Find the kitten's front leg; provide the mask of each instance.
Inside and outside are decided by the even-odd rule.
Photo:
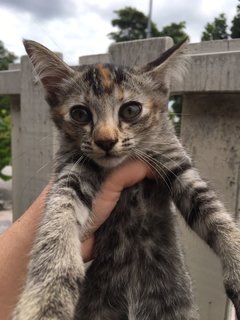
[[[70,182],[68,188],[66,183],[62,183],[62,186],[55,184],[52,189],[50,196],[47,202],[44,217],[38,231],[37,236],[31,254],[27,278],[25,287],[15,310],[13,320],[52,320],[54,319],[69,320],[73,319],[76,304],[79,297],[79,287],[84,277],[84,266],[80,252],[80,247],[79,232],[86,222],[89,215],[89,209],[80,199],[78,193],[72,187]],[[75,188],[77,187],[75,182]]]
[[[167,182],[171,187],[173,200],[187,223],[213,250],[219,257],[222,263],[224,282],[226,293],[233,303],[235,307],[238,319],[240,320],[240,232],[233,220],[217,197],[214,191],[209,188],[208,183],[202,180],[196,169],[192,167],[191,161],[186,155],[184,151],[177,145],[175,149],[171,146],[170,152],[166,155],[167,160],[164,165],[165,171],[165,178]]]

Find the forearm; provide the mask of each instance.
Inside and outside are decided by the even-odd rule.
[[[20,218],[6,231],[0,236],[0,314],[0,319],[6,320],[9,319],[17,300],[20,290],[23,285],[26,276],[30,250],[31,250],[37,227],[43,211],[44,200],[49,187],[46,187],[37,199],[21,218]]]
[[[36,233],[36,231],[41,219],[46,196],[49,189],[49,184],[31,206],[13,225],[0,236],[0,319],[6,320],[10,320],[11,315],[16,304],[18,297],[26,279],[28,262],[29,262],[29,256]],[[94,239],[93,237],[86,240],[82,248],[83,261],[88,261],[91,259],[91,255]]]

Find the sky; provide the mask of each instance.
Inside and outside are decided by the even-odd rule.
[[[134,7],[147,15],[149,10],[149,0],[35,0],[0,0],[0,38],[4,43],[6,48],[14,53],[18,56],[24,55],[24,49],[22,45],[22,38],[34,40],[43,44],[52,50],[63,53],[64,60],[70,64],[77,64],[79,56],[103,53],[107,52],[109,45],[113,42],[107,36],[110,32],[115,31],[111,24],[111,20],[117,16],[113,11],[129,6]],[[186,31],[190,37],[191,42],[199,42],[203,30],[206,23],[211,22],[221,13],[225,12],[229,25],[236,12],[238,0],[153,0],[152,20],[156,23],[159,30],[163,27],[173,22],[186,21],[187,26]]]

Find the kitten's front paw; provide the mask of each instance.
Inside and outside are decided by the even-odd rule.
[[[46,320],[46,319],[41,311],[41,306],[40,299],[35,299],[32,297],[27,297],[27,295],[23,294],[15,310],[14,311],[12,320]]]
[[[23,295],[18,304],[14,312],[12,320],[73,320],[75,307],[73,304],[73,301],[70,301],[69,297],[65,297],[61,296],[61,300],[50,296],[48,292],[43,292],[37,296],[39,297],[33,298],[29,294],[27,298]]]
[[[83,272],[80,276],[71,278],[63,275],[55,277],[54,280],[52,276],[50,281],[45,281],[48,283],[38,283],[36,284],[32,281],[27,284],[17,305],[13,315],[13,320],[73,320],[76,306],[79,298],[80,285],[81,285],[83,278]]]
[[[228,297],[232,302],[234,305],[237,317],[238,320],[240,320],[240,269],[236,266],[233,268],[228,268],[228,270],[225,270],[224,275],[224,280],[225,290]],[[240,265],[240,260],[239,262],[239,267]]]
[[[236,283],[232,285],[228,284],[225,284],[226,293],[228,297],[232,302],[234,305],[237,317],[238,320],[240,320],[240,285],[238,288],[237,283]]]

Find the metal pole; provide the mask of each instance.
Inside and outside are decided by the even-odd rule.
[[[150,0],[149,5],[149,13],[148,18],[147,33],[147,38],[150,38],[151,36],[151,24],[152,8],[152,4],[153,0]]]

